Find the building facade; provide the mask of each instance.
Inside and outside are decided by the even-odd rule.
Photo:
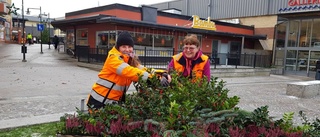
[[[12,15],[12,37],[11,41],[14,43],[22,43],[23,41],[22,35],[23,25],[23,21],[25,24],[25,29],[24,27],[25,35],[25,36],[30,33],[37,41],[34,42],[38,42],[41,36],[41,30],[40,32],[37,28],[37,24],[39,24],[40,20],[38,17],[34,16],[24,16],[24,21],[21,16],[21,15],[17,14],[19,15]],[[53,19],[44,17],[41,19],[43,19],[42,21],[47,30],[48,30],[49,36],[51,36],[51,37],[55,35],[55,30],[51,24],[49,23],[53,21]]]
[[[236,24],[249,25],[255,26],[255,34],[266,34],[267,38],[266,42],[269,48],[264,48],[265,50],[272,49],[273,53],[273,65],[280,70],[278,74],[293,74],[314,77],[316,71],[316,61],[320,59],[320,45],[319,47],[320,35],[319,31],[320,23],[320,0],[241,0],[181,0],[177,1],[173,1],[149,5],[163,11],[169,9],[179,9],[183,15],[191,15],[196,14],[202,17],[210,17],[217,20],[236,23]]]
[[[0,43],[5,42],[10,42],[11,38],[11,17],[12,16],[8,15],[8,11],[7,6],[11,6],[11,0],[1,0],[0,3]]]
[[[67,13],[64,20],[55,21],[51,22],[53,26],[66,32],[66,48],[75,49],[76,46],[88,46],[92,48],[99,47],[111,47],[115,45],[118,33],[125,30],[130,32],[134,38],[136,50],[145,48],[150,49],[171,50],[173,49],[177,51],[182,49],[182,41],[187,34],[197,34],[201,44],[201,50],[211,57],[216,53],[238,53],[236,54],[246,53],[247,51],[264,52],[259,40],[266,40],[266,35],[254,35],[254,26],[241,25],[212,20],[209,18],[200,18],[196,15],[190,16],[176,14],[159,11],[156,8],[148,6],[135,7],[121,4],[114,4]],[[219,64],[226,64],[226,57],[215,57],[219,59]],[[163,52],[154,54],[167,54]]]

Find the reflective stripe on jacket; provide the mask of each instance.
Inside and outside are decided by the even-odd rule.
[[[143,67],[139,66],[139,68],[133,67],[126,63],[130,60],[128,55],[121,54],[114,46],[109,52],[108,56],[102,69],[98,75],[99,79],[97,81],[93,86],[90,94],[88,100],[87,105],[91,107],[93,104],[94,108],[101,108],[108,103],[118,102],[122,100],[126,91],[127,91],[132,81],[138,81],[140,75],[145,81],[150,75]]]
[[[202,55],[197,59],[192,61],[192,65],[190,75],[189,77],[191,78],[195,78],[191,75],[195,74],[196,76],[194,77],[198,78],[202,78],[203,76],[204,67],[206,64],[208,60],[208,56],[204,55]],[[186,63],[186,59],[184,58],[182,53],[180,53],[173,56],[174,65],[173,65],[175,70],[180,73],[183,74],[185,70]]]

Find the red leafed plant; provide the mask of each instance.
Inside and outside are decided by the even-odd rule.
[[[78,110],[76,115],[66,115],[60,119],[65,122],[65,127],[60,132],[61,134],[82,135],[107,136],[127,137],[127,136],[160,137],[185,137],[189,136],[212,137],[226,136],[235,137],[277,137],[281,136],[285,137],[316,136],[320,136],[320,119],[313,123],[307,122],[302,126],[295,127],[291,122],[292,114],[286,114],[283,119],[275,121],[269,116],[268,106],[263,106],[251,112],[240,110],[236,106],[239,101],[239,96],[228,97],[228,89],[224,88],[226,82],[222,81],[218,82],[216,78],[212,78],[210,82],[204,82],[205,79],[197,81],[190,81],[189,79],[172,74],[172,81],[169,87],[160,87],[157,77],[152,78],[148,83],[144,81],[139,80],[139,92],[126,95],[126,101],[121,104],[107,104],[104,108],[97,110],[93,110],[92,113],[83,112]]]

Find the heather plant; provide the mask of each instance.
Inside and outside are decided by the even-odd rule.
[[[224,88],[225,84],[224,80],[219,81],[213,77],[210,82],[206,82],[206,78],[198,80],[190,80],[173,73],[170,87],[163,87],[159,84],[157,76],[146,82],[140,80],[137,86],[137,92],[126,95],[126,101],[121,104],[108,104],[103,108],[96,110],[92,109],[91,114],[77,110],[77,115],[66,115],[63,119],[66,123],[64,129],[60,132],[64,134],[92,135],[97,136],[134,136],[171,137],[185,136],[192,137],[228,136],[233,137],[245,136],[260,137],[289,136],[293,137],[315,135],[319,135],[319,120],[313,123],[306,121],[303,126],[294,127],[292,121],[293,113],[285,113],[282,119],[275,121],[269,115],[268,106],[263,106],[258,108],[251,112],[240,110],[236,107],[240,98],[236,96],[228,97],[229,90]]]

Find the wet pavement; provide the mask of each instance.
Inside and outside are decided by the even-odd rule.
[[[15,44],[0,44],[0,129],[22,126],[26,125],[58,121],[61,116],[66,113],[72,114],[76,111],[76,107],[80,109],[81,99],[86,99],[92,85],[97,79],[98,70],[94,69],[79,67],[77,60],[63,53],[58,53],[51,44],[51,49],[48,49],[48,44],[43,44],[43,54],[40,54],[40,44],[28,46],[28,52],[26,55],[27,62],[22,62],[23,55],[20,51],[21,45]],[[248,77],[224,78],[220,78],[227,82],[226,86],[230,91],[229,96],[237,95],[241,98],[238,106],[243,109],[251,111],[261,106],[268,105],[270,116],[280,118],[284,112],[295,112],[296,116],[294,122],[301,123],[300,119],[297,115],[300,110],[305,111],[308,118],[313,119],[320,116],[320,96],[308,99],[303,99],[285,95],[286,91],[287,83],[310,80],[313,80],[307,77],[293,76],[272,75],[270,76]],[[129,91],[134,91],[134,87],[130,87]]]
[[[27,46],[28,50],[26,54],[26,58],[27,62],[22,62],[23,55],[20,51],[21,46],[16,44],[0,45],[0,124],[0,128],[7,128],[13,126],[19,126],[44,122],[57,121],[64,113],[75,112],[75,107],[80,107],[80,100],[86,98],[91,88],[97,77],[98,72],[90,69],[78,67],[76,64],[76,60],[63,53],[58,53],[51,45],[51,49],[48,49],[48,45],[43,44],[43,54],[40,54],[40,44],[38,44]]]

